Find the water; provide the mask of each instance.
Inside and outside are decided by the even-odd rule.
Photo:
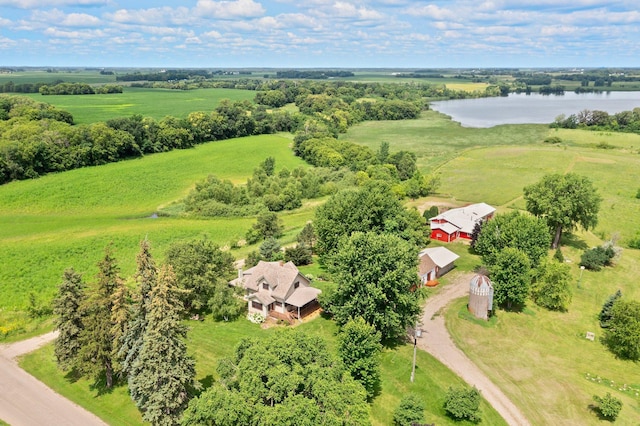
[[[564,114],[568,116],[584,110],[595,110],[606,111],[611,114],[640,107],[640,92],[610,92],[577,94],[573,92],[567,92],[563,95],[517,94],[511,94],[507,97],[502,97],[441,101],[431,103],[431,108],[452,117],[453,121],[459,121],[463,127],[491,127],[502,124],[520,124],[531,123],[548,124],[553,122],[557,116]]]

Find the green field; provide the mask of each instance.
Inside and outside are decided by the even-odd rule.
[[[252,100],[255,96],[255,91],[231,89],[205,89],[187,90],[153,89],[125,87],[121,94],[80,95],[57,95],[43,96],[39,94],[31,94],[25,95],[41,102],[46,102],[71,113],[76,124],[99,122],[119,117],[126,117],[137,114],[147,117],[151,117],[158,120],[166,116],[184,118],[192,111],[211,111],[217,107],[222,99],[228,99],[233,101]]]
[[[61,80],[65,82],[80,82],[92,84],[116,83],[116,75],[101,75],[98,71],[76,70],[69,71],[59,70],[56,72],[47,72],[43,70],[27,70],[10,73],[0,73],[0,85],[11,81],[16,84],[29,83],[52,83],[57,80]]]
[[[227,245],[242,238],[255,219],[251,218],[202,220],[178,217],[149,218],[159,207],[181,199],[195,183],[210,174],[237,182],[243,182],[268,155],[276,158],[276,167],[292,169],[303,164],[289,149],[290,139],[278,136],[257,136],[200,145],[192,149],[152,155],[138,159],[44,176],[36,180],[13,182],[0,187],[0,262],[3,266],[0,270],[0,307],[9,311],[22,310],[25,306],[29,292],[34,292],[43,300],[49,300],[54,294],[58,280],[65,268],[72,266],[92,279],[105,246],[112,241],[124,275],[132,274],[139,241],[148,236],[157,256],[161,257],[169,243],[177,239],[207,236],[221,245]],[[285,237],[293,241],[293,231],[302,226],[311,217],[312,211],[304,207],[282,216],[289,234]]]
[[[413,392],[419,395],[426,405],[425,422],[441,425],[472,425],[467,422],[455,422],[447,417],[442,407],[448,386],[461,386],[462,381],[436,360],[420,350],[416,362],[415,382],[411,383],[409,379],[411,373],[413,349],[410,344],[393,349],[386,349],[382,355],[382,389],[378,397],[374,399],[371,409],[372,424],[382,426],[392,424],[393,411],[405,393]],[[57,369],[53,360],[53,346],[49,345],[21,359],[21,366],[66,397],[89,409],[112,425],[142,425],[141,418],[126,391],[126,386],[119,386],[111,392],[98,395],[101,390],[93,387],[91,381],[68,378]],[[232,355],[235,346],[243,336],[264,336],[272,333],[274,329],[264,330],[242,318],[233,322],[187,322],[190,328],[188,346],[196,360],[197,380],[205,384],[217,379],[215,369],[219,360]],[[299,326],[308,334],[320,336],[327,341],[329,348],[335,348],[335,322],[319,317]],[[494,426],[507,425],[484,400],[481,405],[483,424]]]

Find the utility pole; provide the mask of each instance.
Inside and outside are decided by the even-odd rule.
[[[422,330],[423,329],[419,328],[419,324],[416,324],[416,326],[414,329],[414,343],[413,362],[411,376],[410,380],[412,383],[414,382],[415,374],[416,359],[417,345],[417,338],[421,338]]]

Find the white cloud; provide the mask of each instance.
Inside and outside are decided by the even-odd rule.
[[[60,38],[79,39],[83,39],[104,38],[109,36],[105,31],[101,30],[77,30],[71,31],[67,30],[63,30],[56,28],[47,28],[44,32],[45,35],[52,37]]]
[[[82,7],[91,6],[103,6],[109,4],[111,0],[0,0],[0,6],[5,6],[23,9],[41,9],[45,7],[70,6],[78,6]]]
[[[159,8],[142,9],[138,10],[120,9],[112,13],[105,14],[106,18],[118,23],[129,24],[156,25],[166,23],[170,23],[179,25],[187,23],[191,20],[189,9],[184,7],[175,8],[167,7],[161,7]]]
[[[210,0],[198,0],[196,7],[194,9],[195,13],[206,18],[231,19],[257,17],[264,14],[265,10],[261,4],[251,0],[216,1]]]

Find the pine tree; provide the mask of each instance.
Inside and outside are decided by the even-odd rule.
[[[112,249],[109,245],[105,250],[105,257],[98,263],[99,270],[95,287],[86,301],[84,308],[84,329],[80,336],[81,347],[79,353],[79,370],[83,375],[93,377],[97,380],[104,372],[105,376],[105,386],[110,389],[113,385],[114,370],[113,365],[113,329],[112,317],[113,299],[117,288],[122,285],[116,260],[112,255]]]
[[[140,370],[130,381],[130,390],[136,404],[143,413],[143,419],[155,425],[172,425],[177,424],[182,412],[186,408],[189,398],[188,388],[194,384],[195,370],[195,361],[187,353],[185,341],[187,327],[181,323],[181,316],[184,311],[175,275],[171,266],[167,264],[159,270],[156,286],[151,290],[147,316],[147,326],[145,330],[139,355],[133,367]]]
[[[599,319],[601,328],[608,328],[612,315],[612,309],[614,304],[622,295],[621,291],[618,289],[616,293],[610,296],[604,304],[599,315]]]
[[[112,357],[114,370],[115,373],[119,374],[123,373],[121,362],[122,362],[121,353],[125,334],[126,335],[131,317],[131,313],[129,303],[130,296],[129,291],[123,280],[118,280],[117,285],[112,296],[111,322],[112,324],[111,333],[113,337]]]
[[[121,342],[118,357],[122,363],[122,369],[127,376],[129,381],[138,373],[133,367],[138,356],[142,342],[142,337],[146,328],[148,303],[151,290],[155,287],[157,276],[157,268],[150,251],[150,245],[147,239],[140,242],[140,250],[136,258],[137,265],[137,269],[134,277],[138,284],[137,292],[134,296],[135,302],[132,311],[130,321]]]
[[[64,370],[72,368],[80,348],[80,341],[79,337],[83,329],[82,312],[81,306],[85,298],[85,288],[80,274],[76,273],[73,268],[65,269],[62,279],[63,279],[58,288],[58,294],[54,300],[54,313],[56,316],[55,324],[59,334],[54,344],[55,350],[55,354],[58,366]]]

